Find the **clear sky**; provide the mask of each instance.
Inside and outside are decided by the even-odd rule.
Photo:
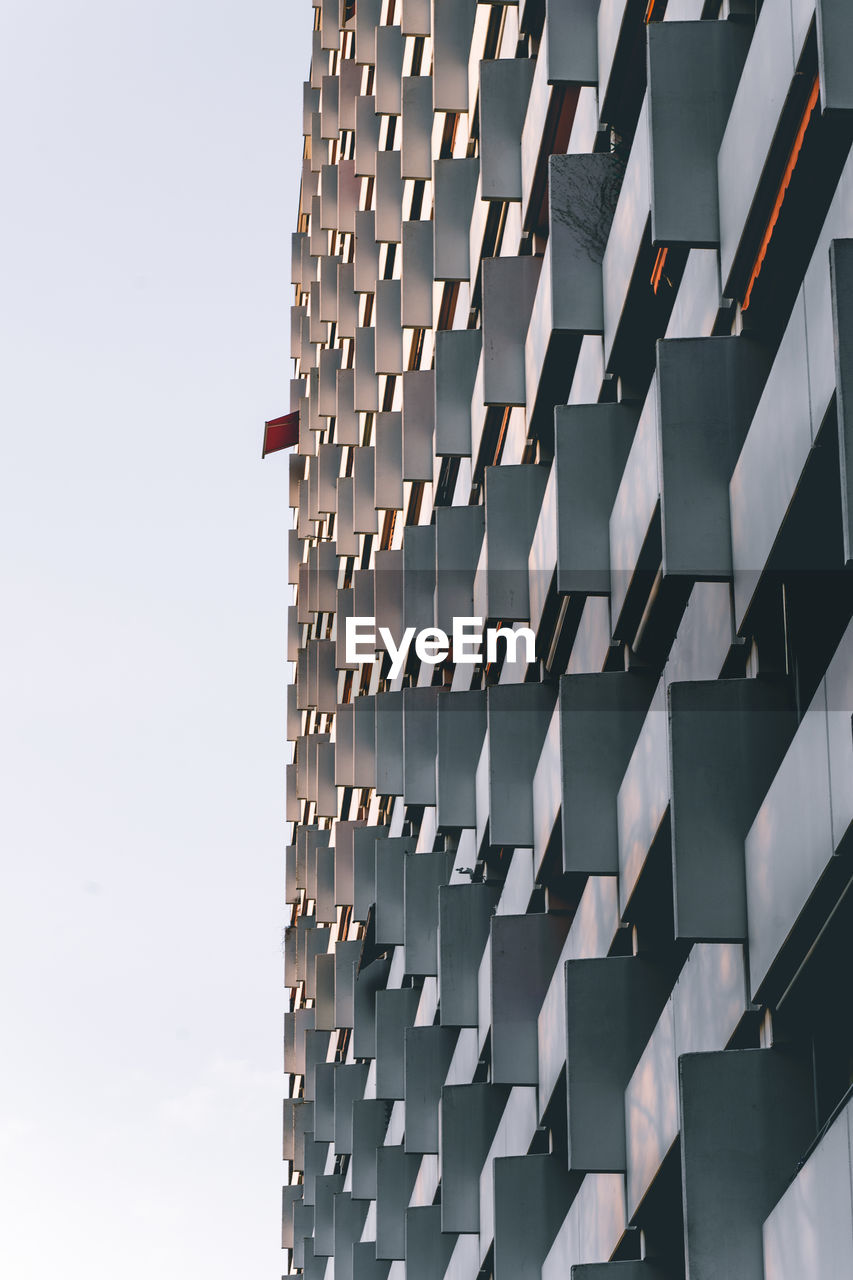
[[[308,64],[312,6],[302,0],[7,0],[0,11],[0,565],[0,864],[0,1273],[16,1280],[265,1280],[280,1276],[282,926],[285,750],[286,458],[260,459],[262,421],[288,410],[289,246],[298,193],[302,84]]]

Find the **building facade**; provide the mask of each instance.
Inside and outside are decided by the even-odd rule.
[[[300,437],[289,462],[290,541],[288,818],[283,1231],[285,1270],[318,1280],[836,1280],[853,1276],[853,976],[853,158],[853,3],[837,0],[303,0],[292,20],[314,23],[313,56],[304,94],[304,160],[293,264],[291,403]]]

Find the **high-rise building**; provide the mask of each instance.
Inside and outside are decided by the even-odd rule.
[[[290,605],[287,893],[283,1241],[286,1271],[324,1280],[839,1280],[853,1277],[853,839],[853,2],[845,0],[318,0],[294,5],[294,22],[314,20],[313,56],[304,94],[304,160],[293,266],[291,411],[299,415],[298,448],[290,457]]]

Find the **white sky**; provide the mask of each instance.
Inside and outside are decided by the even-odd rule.
[[[0,565],[0,865],[0,1274],[21,1280],[267,1280],[280,1276],[282,921],[283,914],[286,458],[260,459],[262,419],[288,410],[289,247],[298,191],[302,82],[307,70],[312,9],[306,0],[7,0],[0,7]]]

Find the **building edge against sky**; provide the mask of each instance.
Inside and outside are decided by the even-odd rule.
[[[302,0],[294,19],[315,26],[303,118],[305,149],[293,264],[291,412],[299,415],[298,444],[289,459],[290,581],[287,802],[283,1270],[326,1280],[830,1280],[853,1276],[853,1001],[853,578],[853,9],[847,0]],[[475,665],[378,652],[349,662],[346,619],[371,618],[393,638],[478,616],[486,628],[532,630],[537,650]]]

